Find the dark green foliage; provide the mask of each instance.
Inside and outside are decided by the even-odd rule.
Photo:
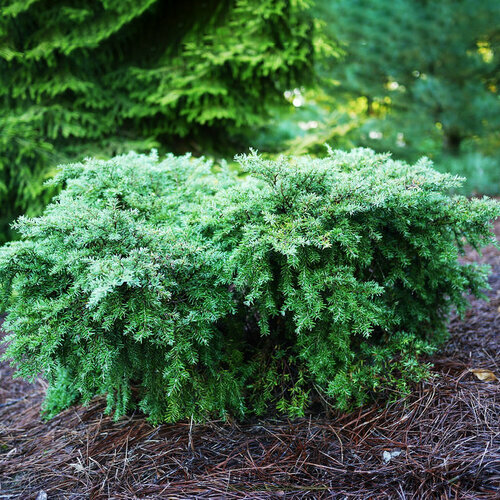
[[[50,165],[95,154],[107,157],[129,150],[148,150],[159,144],[180,151],[199,149],[221,152],[242,138],[251,126],[261,123],[273,107],[284,103],[281,92],[289,86],[309,80],[314,57],[312,20],[307,16],[308,2],[304,0],[215,0],[175,2],[171,0],[10,0],[2,2],[0,21],[0,204],[2,208],[0,240],[7,238],[7,224],[17,214],[39,212],[52,193],[42,192],[41,181],[47,174]]]
[[[237,159],[248,174],[244,178],[202,160],[169,156],[164,161],[132,153],[109,161],[90,160],[65,167],[55,180],[67,186],[40,218],[21,218],[16,225],[24,238],[0,248],[1,307],[9,312],[4,328],[11,331],[6,356],[18,364],[20,376],[33,377],[43,373],[50,385],[45,408],[50,416],[77,400],[87,401],[97,394],[107,394],[110,409],[119,417],[137,404],[155,422],[216,416],[260,414],[272,408],[293,416],[302,414],[319,397],[341,408],[363,403],[372,393],[389,388],[402,391],[427,373],[418,356],[432,351],[446,336],[446,318],[453,306],[462,312],[466,306],[464,291],[478,294],[486,284],[484,268],[456,260],[466,242],[478,248],[492,241],[489,221],[500,214],[498,202],[449,196],[447,192],[461,183],[459,179],[435,172],[426,159],[411,166],[360,148],[349,153],[333,150],[325,159],[283,158],[271,162],[254,153]]]
[[[426,137],[429,144],[423,149],[430,149],[430,140],[435,140],[450,154],[458,154],[464,141],[497,131],[499,124],[500,99],[498,93],[500,73],[500,39],[498,29],[500,21],[500,4],[494,0],[478,2],[471,0],[443,0],[439,2],[404,0],[389,2],[381,0],[334,0],[317,3],[321,14],[327,21],[331,36],[337,39],[345,50],[345,61],[331,67],[328,76],[337,81],[336,93],[366,99],[368,117],[372,120],[368,127],[380,127],[385,149],[410,149],[419,154]]]

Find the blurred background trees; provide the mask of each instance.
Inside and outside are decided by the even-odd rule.
[[[472,0],[450,1],[397,0],[390,2],[378,0],[340,0],[321,3],[331,38],[337,38],[345,51],[345,58],[331,69],[329,92],[345,99],[363,98],[365,113],[372,125],[381,127],[383,144],[401,155],[420,154],[425,139],[436,142],[425,146],[455,156],[460,154],[467,141],[495,132],[500,124],[497,90],[500,66],[500,54],[497,46],[500,39],[499,25],[491,22],[495,19],[499,20],[500,3],[492,1],[476,2]]]
[[[293,139],[289,146],[296,152],[315,151],[316,145],[326,140],[336,147],[366,146],[379,151],[391,151],[394,156],[413,161],[423,155],[431,157],[439,168],[469,177],[466,190],[495,195],[500,192],[500,102],[498,92],[500,73],[500,2],[492,0],[477,2],[473,0],[392,0],[317,0],[314,15],[324,23],[325,31],[332,44],[338,47],[338,57],[320,61],[317,70],[322,79],[316,91],[304,89],[304,95],[295,103],[299,109],[289,116],[288,139]]]
[[[141,152],[157,146],[161,151],[186,152],[229,158],[251,145],[271,154],[280,152],[323,154],[321,143],[328,142],[333,147],[366,146],[411,161],[422,155],[431,157],[439,169],[468,176],[467,193],[500,194],[500,100],[498,92],[500,73],[500,3],[492,0],[392,0],[215,0],[175,2],[168,0],[2,0],[0,10],[0,239],[9,239],[8,224],[20,213],[36,214],[52,195],[43,185],[58,163],[93,155],[107,157],[132,149]]]

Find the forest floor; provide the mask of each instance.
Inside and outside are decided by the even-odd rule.
[[[451,339],[432,359],[434,378],[417,386],[412,394],[388,406],[372,404],[352,413],[338,413],[294,420],[275,418],[245,424],[214,422],[202,425],[184,423],[152,427],[138,414],[116,422],[103,414],[105,403],[99,397],[88,407],[72,407],[47,423],[40,419],[40,408],[45,388],[43,380],[30,384],[11,377],[13,371],[6,363],[0,364],[0,499],[174,499],[221,498],[225,499],[316,498],[425,499],[434,498],[491,499],[500,497],[500,382],[480,380],[500,374],[500,251],[490,246],[481,257],[471,250],[464,259],[486,262],[492,265],[490,301],[473,300],[464,320],[453,317],[450,322]],[[500,239],[500,219],[496,225],[496,234]]]

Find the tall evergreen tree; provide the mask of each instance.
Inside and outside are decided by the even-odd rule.
[[[419,155],[432,152],[454,156],[462,152],[467,144],[482,137],[485,144],[489,138],[493,143],[499,139],[497,130],[500,123],[500,98],[498,93],[500,74],[500,3],[494,0],[475,1],[471,0],[396,0],[389,2],[382,0],[319,0],[317,4],[318,16],[325,20],[331,38],[338,41],[344,52],[343,61],[322,69],[331,86],[328,92],[334,96],[336,105],[354,99],[364,102],[365,126],[355,130],[352,141],[382,150],[389,150],[412,159]]]
[[[220,151],[249,127],[261,123],[270,108],[282,102],[283,89],[309,79],[313,62],[313,25],[306,12],[310,6],[307,0],[213,0],[176,2],[161,0],[2,0],[0,21],[0,239],[5,238],[7,225],[20,212],[36,213],[44,203],[42,183],[50,166],[69,158],[96,153],[106,156],[130,149],[147,149],[156,144],[163,144],[177,150],[204,148],[209,142],[213,150]]]

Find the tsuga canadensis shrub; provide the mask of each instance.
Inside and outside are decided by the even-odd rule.
[[[154,151],[148,156],[132,153],[106,161],[90,159],[63,167],[52,182],[63,189],[39,218],[21,217],[14,225],[23,237],[0,248],[1,310],[8,312],[4,327],[7,332],[5,357],[14,361],[18,375],[29,379],[42,375],[49,383],[44,409],[49,417],[77,401],[87,402],[96,395],[107,396],[108,409],[118,417],[137,407],[154,422],[261,415],[273,410],[296,417],[325,403],[346,410],[381,393],[400,394],[429,373],[424,359],[446,338],[446,320],[451,310],[465,311],[467,294],[481,295],[487,284],[487,267],[458,260],[467,244],[479,249],[492,242],[491,221],[500,214],[498,202],[448,195],[462,180],[435,171],[427,158],[412,166],[364,148],[348,152],[330,150],[323,160],[304,157],[268,160],[254,152],[236,157],[244,173],[200,159],[169,156],[160,161]]]

